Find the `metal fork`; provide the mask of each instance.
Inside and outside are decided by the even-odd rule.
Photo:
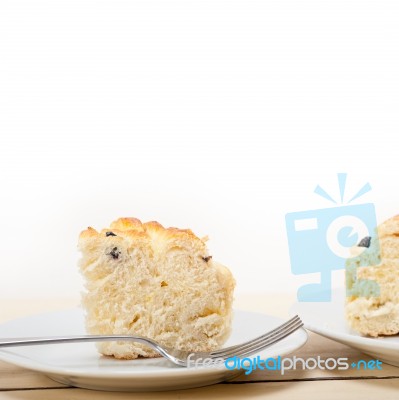
[[[53,344],[63,343],[86,342],[121,341],[131,341],[143,344],[152,348],[165,358],[178,365],[189,367],[192,363],[196,366],[216,364],[222,363],[230,358],[235,356],[242,358],[255,354],[264,349],[280,341],[294,332],[304,325],[298,316],[296,316],[274,329],[258,337],[244,343],[217,350],[210,352],[192,352],[175,349],[161,345],[153,340],[144,337],[128,335],[91,335],[56,337],[42,337],[20,338],[0,339],[0,348],[22,346]]]

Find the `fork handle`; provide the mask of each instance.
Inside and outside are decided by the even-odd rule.
[[[65,343],[88,342],[115,341],[131,341],[157,347],[157,344],[151,340],[140,336],[124,335],[77,335],[73,336],[65,336],[43,337],[10,338],[0,338],[0,348],[23,346],[39,345],[54,344]]]

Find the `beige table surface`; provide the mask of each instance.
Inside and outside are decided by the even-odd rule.
[[[89,399],[199,399],[207,398],[228,399],[301,399],[311,400],[344,399],[399,399],[399,368],[383,364],[382,370],[368,371],[357,370],[337,371],[320,370],[304,371],[291,371],[282,376],[275,372],[255,371],[249,375],[243,375],[232,381],[202,388],[164,392],[144,393],[126,393],[94,391],[64,386],[51,380],[42,374],[11,365],[0,361],[0,399],[36,399],[40,400],[53,399],[70,399],[74,400]],[[0,300],[0,322],[14,318],[40,312],[67,308],[75,306],[80,302],[76,299],[27,300]],[[307,358],[319,355],[324,359],[331,357],[348,357],[350,362],[362,359],[368,360],[370,358],[355,350],[310,332],[309,342],[294,354],[298,357]],[[294,301],[294,297],[286,295],[260,295],[238,295],[234,307],[254,311],[261,311],[275,316],[287,317],[289,308]]]

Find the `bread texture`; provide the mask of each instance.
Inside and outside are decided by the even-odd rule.
[[[385,335],[394,335],[399,333],[399,214],[382,223],[377,229],[378,234],[371,238],[369,247],[357,257],[348,260],[346,266],[346,282],[347,288],[346,311],[346,317],[349,324],[353,329],[364,335],[374,337]],[[360,250],[355,248],[355,252]]]
[[[229,270],[215,261],[207,252],[206,239],[200,239],[187,229],[165,228],[157,222],[144,223],[134,218],[120,218],[112,223],[109,228],[98,231],[90,227],[80,234],[78,246],[82,254],[79,266],[84,277],[86,290],[83,294],[82,304],[86,312],[86,327],[89,334],[128,334],[148,337],[166,346],[189,351],[210,351],[220,347],[227,339],[231,331],[233,294],[235,282]],[[103,342],[97,344],[100,353],[120,359],[134,359],[138,357],[157,357],[158,353],[144,345],[132,342]]]

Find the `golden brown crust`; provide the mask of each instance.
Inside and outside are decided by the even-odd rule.
[[[94,237],[98,235],[98,233],[94,228],[90,227],[87,228],[87,229],[81,232],[80,237],[81,238],[87,238]]]
[[[399,215],[395,215],[394,217],[390,218],[382,223],[378,228],[378,234],[379,238],[383,238],[383,237],[392,235],[393,236],[398,236],[399,234]]]
[[[102,229],[99,233],[94,228],[90,227],[80,233],[79,239],[84,239],[91,238],[111,232],[124,237],[129,237],[137,239],[140,236],[147,236],[148,234],[155,233],[168,236],[168,238],[173,239],[173,238],[180,239],[185,236],[189,239],[196,241],[201,241],[204,245],[206,241],[199,238],[189,229],[181,229],[174,227],[166,228],[157,221],[150,221],[143,224],[139,219],[131,217],[124,217],[118,219],[111,223],[109,228]]]
[[[111,223],[110,228],[112,229],[116,229],[124,231],[127,230],[136,230],[143,231],[142,223],[139,219],[130,217],[132,218],[120,218],[115,221]]]

